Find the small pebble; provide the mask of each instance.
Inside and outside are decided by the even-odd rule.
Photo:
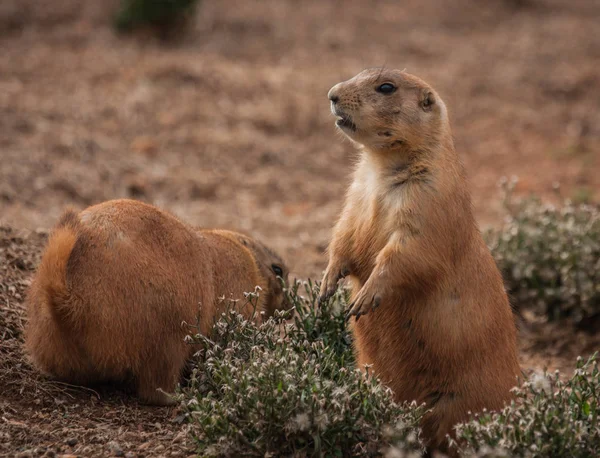
[[[107,445],[107,446],[111,453],[118,457],[124,456],[124,454],[123,450],[119,444],[115,441],[110,441]]]

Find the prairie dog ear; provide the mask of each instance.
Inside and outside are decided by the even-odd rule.
[[[431,110],[433,106],[436,102],[434,94],[429,90],[426,89],[422,92],[420,104],[422,109],[425,111],[431,111]]]

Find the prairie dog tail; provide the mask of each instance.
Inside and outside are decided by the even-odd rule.
[[[38,282],[39,299],[43,302],[42,307],[47,307],[54,318],[60,322],[64,321],[65,317],[69,312],[68,305],[70,294],[67,284],[67,265],[72,251],[78,237],[80,223],[77,213],[72,210],[67,210],[60,219],[50,237],[41,261],[38,272]]]

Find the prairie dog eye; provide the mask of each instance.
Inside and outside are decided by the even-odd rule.
[[[393,84],[389,83],[384,83],[382,84],[376,88],[376,91],[383,94],[389,94],[393,93],[396,89],[396,88]]]
[[[283,277],[283,270],[280,266],[276,264],[272,264],[271,268],[273,272],[274,272],[276,276]]]

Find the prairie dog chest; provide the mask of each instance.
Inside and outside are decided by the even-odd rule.
[[[400,186],[391,186],[386,177],[369,162],[365,161],[359,165],[349,191],[348,202],[349,216],[353,226],[352,243],[352,253],[356,263],[364,267],[373,265],[378,254],[400,228],[402,220],[406,218],[405,212],[406,200],[406,190]]]

